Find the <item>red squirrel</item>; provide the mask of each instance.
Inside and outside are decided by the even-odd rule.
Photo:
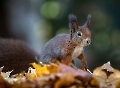
[[[87,20],[83,26],[78,26],[77,18],[75,15],[71,14],[69,16],[69,22],[70,34],[60,34],[54,37],[49,41],[46,43],[41,52],[41,54],[39,54],[27,44],[24,42],[19,40],[7,39],[0,39],[0,67],[4,66],[3,71],[5,72],[13,70],[14,71],[10,74],[15,74],[19,73],[23,71],[27,71],[29,69],[27,68],[31,66],[30,62],[31,63],[36,62],[34,63],[39,63],[39,61],[42,61],[44,63],[48,63],[53,62],[60,61],[60,62],[68,65],[73,59],[78,57],[82,62],[86,68],[87,70],[87,64],[83,54],[84,48],[86,46],[90,44],[91,40],[91,33],[88,28],[90,24],[91,15],[88,15]]]
[[[74,58],[78,58],[82,61],[83,65],[83,67],[84,67],[86,71],[87,69],[87,65],[84,55],[83,56],[84,47],[90,44],[91,42],[91,33],[89,29],[88,29],[90,25],[91,16],[90,13],[87,17],[87,20],[83,26],[78,26],[77,17],[75,15],[71,14],[68,16],[69,22],[70,34],[60,34],[54,37],[45,44],[41,52],[40,58],[40,62],[41,61],[44,63],[54,62],[59,61],[63,63],[68,65],[68,64],[72,63],[71,62]]]

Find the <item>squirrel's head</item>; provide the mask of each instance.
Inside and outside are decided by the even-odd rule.
[[[69,21],[70,35],[70,40],[77,44],[78,46],[80,43],[80,46],[84,46],[82,47],[89,45],[91,42],[91,33],[89,29],[91,17],[90,13],[89,16],[88,14],[87,20],[83,26],[79,26],[77,21],[77,17],[75,15],[71,14],[69,16]]]

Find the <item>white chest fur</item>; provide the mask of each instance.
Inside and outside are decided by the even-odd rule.
[[[74,50],[72,56],[74,58],[78,57],[83,51],[83,47],[79,46],[77,46]]]

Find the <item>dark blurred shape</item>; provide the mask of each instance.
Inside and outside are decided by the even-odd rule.
[[[3,67],[4,66],[3,70],[1,71],[5,72],[12,71],[11,74],[17,74],[21,72],[25,71],[27,72],[29,67],[31,66],[32,67],[31,63],[39,63],[38,58],[39,58],[39,54],[37,52],[36,53],[34,49],[29,46],[29,45],[22,41],[10,39],[0,39],[0,67]]]
[[[1,0],[0,3],[0,37],[11,37],[12,36],[10,32],[9,33],[10,29],[9,31],[8,21],[9,17],[8,10],[9,10],[7,5],[8,1],[6,0]]]

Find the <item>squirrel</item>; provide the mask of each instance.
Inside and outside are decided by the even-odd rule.
[[[77,18],[75,15],[71,14],[69,16],[69,22],[70,34],[60,34],[56,36],[47,42],[44,46],[41,52],[41,54],[38,53],[33,49],[28,44],[24,42],[19,40],[9,39],[0,39],[0,67],[4,66],[3,70],[1,71],[5,72],[12,71],[11,74],[11,75],[19,73],[23,71],[27,71],[30,66],[33,66],[29,63],[33,63],[34,62],[39,64],[39,60],[40,61],[44,63],[48,63],[52,62],[54,63],[57,61],[59,61],[64,64],[69,65],[73,59],[78,57],[81,60],[87,70],[87,65],[86,61],[84,57],[83,50],[84,52],[84,47],[90,44],[91,40],[91,33],[88,28],[89,28],[90,23],[91,15],[88,15],[87,20],[83,26],[78,26]]]
[[[90,13],[87,17],[87,20],[83,26],[78,26],[78,24],[77,17],[75,15],[71,14],[68,16],[69,22],[70,34],[60,34],[54,37],[45,44],[41,52],[40,59],[38,59],[44,63],[48,63],[52,62],[54,63],[58,61],[67,65],[69,65],[74,58],[79,58],[83,64],[84,70],[87,70],[87,63],[84,56],[83,51],[84,51],[84,47],[90,44],[91,42],[91,33],[89,29],[91,17]]]

